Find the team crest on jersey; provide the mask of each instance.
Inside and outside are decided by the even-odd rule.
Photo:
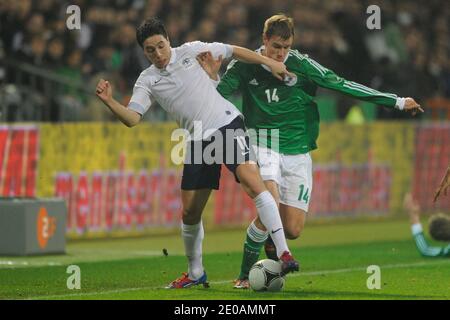
[[[186,59],[185,57],[182,61],[182,66],[186,69],[190,68],[193,64],[193,62],[191,58],[187,57]]]
[[[298,80],[296,75],[295,74],[292,76],[287,75],[284,79],[285,84],[288,86],[294,86],[297,82]]]

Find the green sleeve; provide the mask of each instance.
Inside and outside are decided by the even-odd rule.
[[[324,67],[314,60],[305,56],[300,56],[303,72],[305,72],[308,78],[319,86],[339,92],[357,99],[390,107],[394,107],[396,103],[397,95],[389,93],[384,93],[354,82],[353,81],[349,81],[337,75],[331,70]]]
[[[435,247],[429,246],[424,236],[423,232],[419,232],[413,235],[414,239],[414,240],[419,251],[422,256],[431,257],[446,256],[450,256],[450,245],[449,245],[445,247]]]
[[[241,81],[241,77],[239,71],[239,66],[241,63],[236,60],[232,60],[228,65],[226,73],[223,75],[217,88],[218,91],[224,98],[229,99],[236,90],[240,87]]]

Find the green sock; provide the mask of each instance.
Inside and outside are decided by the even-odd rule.
[[[243,256],[241,265],[241,269],[239,279],[248,279],[250,269],[258,260],[260,252],[267,238],[267,233],[261,231],[257,229],[258,233],[263,233],[261,234],[255,234],[255,227],[252,223],[248,229],[247,232],[246,240],[244,244]]]

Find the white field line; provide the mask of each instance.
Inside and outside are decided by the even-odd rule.
[[[163,286],[154,286],[150,287],[144,287],[126,288],[114,290],[110,290],[97,292],[75,293],[71,294],[51,295],[45,295],[30,297],[26,299],[30,300],[49,299],[54,299],[72,297],[81,297],[93,295],[104,295],[135,291],[144,290],[149,290],[164,289]],[[291,274],[287,275],[288,278],[295,277],[312,276],[345,273],[360,271],[366,271],[368,267],[357,267],[355,268],[349,268],[330,270],[325,270],[309,272],[303,272]],[[407,268],[414,267],[419,267],[435,265],[446,264],[450,263],[449,261],[445,260],[437,260],[439,261],[427,262],[406,263],[383,265],[385,266],[380,266],[380,270],[387,269]],[[216,284],[224,284],[229,283],[231,284],[233,280],[222,280],[220,281],[214,281],[208,282],[213,285]]]
[[[63,264],[64,263],[58,262],[50,262],[52,261],[46,262],[36,262],[22,261],[18,261],[0,260],[0,270],[3,269],[28,268],[26,267],[37,267],[58,266],[62,266]]]
[[[72,254],[85,254],[85,257],[82,257],[81,260],[77,259],[76,263],[92,262],[91,257],[96,257],[103,256],[106,258],[101,261],[109,261],[118,260],[122,259],[127,256],[131,258],[131,256],[135,257],[155,257],[163,255],[162,251],[151,251],[147,250],[135,251],[102,250],[101,250],[76,250],[69,252]],[[0,260],[0,269],[30,268],[37,267],[60,266],[66,265],[74,263],[68,256],[67,261],[60,261],[56,262],[50,261],[41,261],[25,260],[21,261],[7,260]],[[171,256],[182,255],[182,252],[170,252]]]

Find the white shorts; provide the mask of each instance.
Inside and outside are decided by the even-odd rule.
[[[261,175],[264,181],[272,180],[277,182],[280,196],[280,203],[290,206],[298,208],[306,212],[308,211],[311,195],[313,182],[312,171],[312,160],[310,154],[287,155],[278,153],[270,149],[262,147],[255,147],[260,168]]]

